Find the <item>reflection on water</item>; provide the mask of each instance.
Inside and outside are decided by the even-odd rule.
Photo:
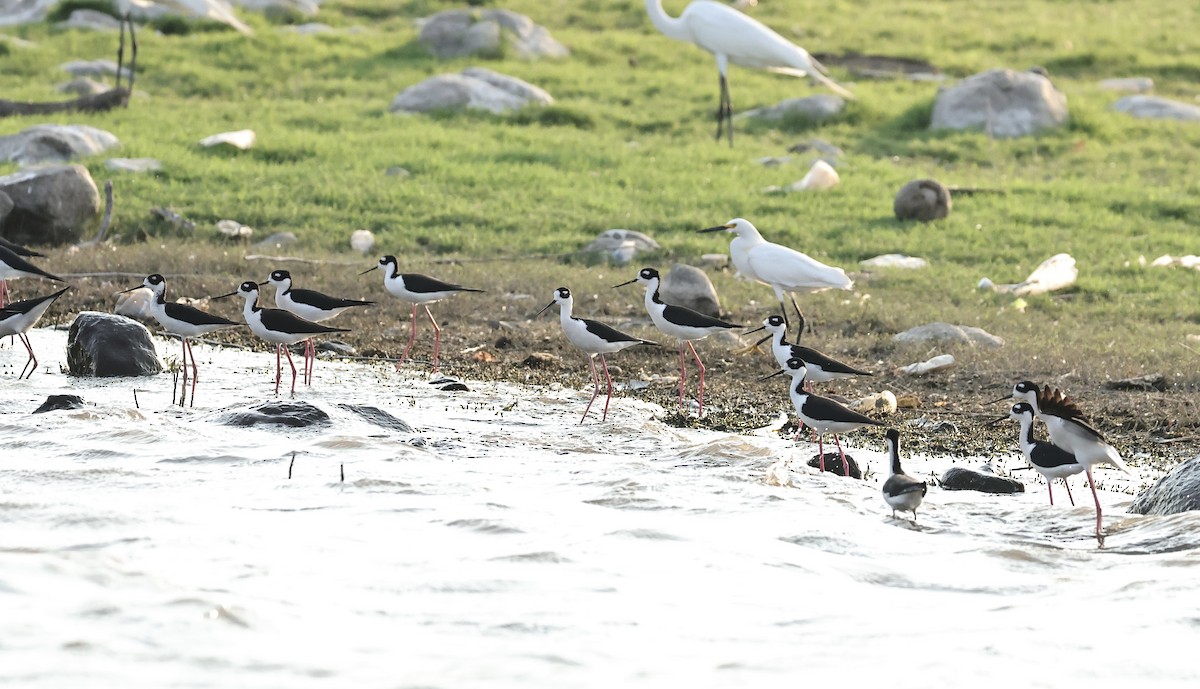
[[[878,470],[865,482],[793,470],[788,488],[766,483],[767,469],[779,459],[811,457],[812,449],[765,435],[738,436],[665,427],[653,419],[659,410],[634,399],[615,399],[606,424],[575,425],[588,393],[470,382],[471,392],[441,392],[419,375],[321,361],[315,386],[300,396],[328,413],[331,421],[315,429],[223,426],[224,414],[267,400],[273,385],[273,356],[196,347],[201,373],[196,409],[171,408],[170,376],[133,380],[76,380],[58,373],[66,335],[39,330],[31,335],[44,366],[29,382],[0,376],[0,676],[19,687],[141,686],[363,687],[794,686],[797,680],[880,680],[896,686],[961,686],[965,677],[986,685],[1078,686],[1087,681],[1190,685],[1197,675],[1183,647],[1198,634],[1200,513],[1147,518],[1124,514],[1129,495],[1104,492],[1108,548],[1095,548],[1090,497],[1051,509],[1040,484],[1019,495],[993,496],[931,489],[916,523],[892,519],[879,494],[883,447],[854,447],[855,455]],[[29,414],[50,393],[78,393],[90,405],[82,410]],[[385,427],[342,404],[373,406],[412,425],[411,432]],[[910,457],[904,466],[917,477],[942,472],[949,460]],[[25,355],[0,348],[0,368]]]

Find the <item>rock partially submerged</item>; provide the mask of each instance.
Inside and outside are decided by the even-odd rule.
[[[326,425],[331,422],[329,414],[308,402],[275,400],[267,402],[237,411],[226,411],[221,413],[219,417],[220,422],[226,425],[244,427],[263,425],[270,426],[284,426],[294,428],[303,428]]]
[[[824,472],[831,473],[841,476],[846,475],[843,466],[841,456],[836,452],[824,452]],[[849,478],[862,479],[862,472],[857,462],[851,455],[847,454],[846,459],[849,466]],[[819,468],[821,464],[821,455],[817,454],[808,460],[807,465],[813,468]]]
[[[75,318],[69,329],[67,349],[67,364],[72,375],[99,377],[132,376],[152,375],[162,372],[162,367],[149,332],[142,324],[123,316],[97,312],[82,312]]]
[[[1169,515],[1189,511],[1200,510],[1200,455],[1181,463],[1165,474],[1152,486],[1138,495],[1128,508],[1128,512],[1145,515]]]
[[[32,412],[33,414],[44,413],[52,411],[78,409],[84,406],[82,398],[78,395],[58,394],[48,395],[46,400],[37,408]]]
[[[964,467],[952,466],[944,472],[938,482],[939,486],[946,490],[968,490],[996,494],[1024,493],[1024,485],[1019,481],[993,473]]]
[[[996,138],[1008,138],[1026,136],[1062,126],[1069,119],[1066,96],[1055,88],[1048,78],[1036,72],[1017,72],[1007,69],[993,69],[967,78],[939,93],[934,106],[930,126],[932,130],[958,130],[979,129]]]
[[[412,428],[409,424],[385,411],[373,406],[342,403],[337,406],[342,409],[353,413],[372,424],[388,430],[406,433],[413,432]]]

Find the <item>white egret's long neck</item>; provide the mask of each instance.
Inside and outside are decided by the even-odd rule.
[[[645,6],[650,19],[654,25],[661,33],[670,38],[682,41],[690,41],[690,32],[680,18],[671,17],[665,13],[661,0],[645,0]]]

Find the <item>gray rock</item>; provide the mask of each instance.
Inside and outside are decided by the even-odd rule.
[[[660,245],[650,237],[642,233],[625,229],[611,229],[600,233],[594,240],[581,249],[582,253],[603,255],[606,259],[617,265],[624,265],[630,262],[637,254],[661,249]]]
[[[45,168],[34,168],[0,177],[0,192],[8,196],[14,205],[0,228],[8,239],[21,244],[52,244],[78,243],[85,233],[90,233],[98,221],[101,210],[100,195],[87,169],[78,164]]]
[[[901,220],[918,220],[924,222],[947,217],[952,207],[950,192],[944,185],[934,179],[923,179],[912,181],[904,185],[897,193],[894,199],[893,209],[896,217]]]
[[[775,121],[788,117],[800,117],[819,121],[831,118],[841,113],[846,105],[846,101],[839,96],[828,94],[818,94],[807,97],[788,99],[775,105],[749,110],[742,113],[734,118],[752,118],[770,121]]]
[[[1069,120],[1066,96],[1055,88],[1045,76],[1032,72],[1016,72],[1005,69],[995,69],[969,77],[939,93],[934,106],[930,130],[948,130],[981,129],[998,139],[1025,136],[1061,126]]]
[[[1200,121],[1200,106],[1154,96],[1134,95],[1122,98],[1112,105],[1113,109],[1139,118],[1154,119],[1167,119],[1189,121]]]
[[[977,327],[954,325],[940,322],[936,322],[912,328],[894,336],[893,340],[900,343],[954,342],[972,345],[981,345],[991,347],[999,347],[1004,344],[1004,340]]]
[[[75,60],[63,64],[58,68],[76,77],[100,77],[117,76],[118,66],[115,61],[108,59],[97,59],[95,60]],[[128,80],[132,73],[128,67],[121,67],[121,80]]]
[[[120,21],[111,15],[94,10],[86,9],[79,9],[72,12],[66,21],[60,22],[55,25],[61,29],[76,29],[100,31],[117,31],[120,27]]]
[[[12,135],[0,137],[0,160],[16,162],[22,167],[38,164],[66,162],[100,153],[119,145],[117,137],[106,131],[85,125],[35,125]]]
[[[714,286],[702,269],[676,262],[663,280],[660,289],[660,295],[663,301],[669,304],[683,306],[715,318],[720,316],[720,307],[719,298]]]
[[[1152,90],[1154,86],[1153,78],[1145,77],[1129,77],[1127,78],[1115,78],[1105,79],[1099,82],[1099,87],[1104,90],[1130,92],[1135,93],[1143,93]]]
[[[523,59],[550,58],[564,58],[570,54],[568,49],[553,38],[546,29],[536,24],[527,16],[501,9],[481,10],[450,10],[417,20],[420,41],[438,58],[448,58],[469,55],[497,55],[506,47]]]
[[[81,312],[75,319],[69,329],[67,349],[67,361],[70,372],[74,375],[100,377],[153,375],[162,372],[162,367],[149,332],[145,326],[131,319],[118,315],[96,312]]]
[[[391,166],[385,170],[385,176],[391,176],[398,177],[402,179],[407,179],[411,177],[411,172],[407,169],[401,166]]]
[[[1020,481],[991,473],[987,473],[968,468],[953,466],[946,470],[939,480],[939,486],[945,490],[969,490],[987,493],[1001,494],[1024,493],[1024,486]]]
[[[231,4],[250,10],[261,13],[268,17],[285,18],[295,16],[311,17],[317,15],[321,0],[232,0]]]
[[[283,426],[293,428],[303,428],[328,425],[330,421],[329,414],[308,402],[284,401],[271,401],[237,411],[222,412],[218,417],[220,423],[227,425],[241,427],[262,426]]]
[[[352,412],[370,423],[385,429],[401,432],[408,433],[413,431],[412,427],[402,420],[374,406],[355,405],[343,403],[338,405],[339,408]]]
[[[1137,496],[1127,510],[1132,513],[1146,515],[1169,515],[1189,511],[1200,510],[1200,455],[1181,463],[1165,474],[1152,486]]]
[[[805,153],[811,151],[815,151],[820,154],[823,159],[833,165],[832,161],[845,156],[844,151],[839,147],[819,138],[814,138],[809,140],[797,143],[788,148],[788,152],[793,153]]]
[[[60,4],[60,0],[1,0],[0,5],[0,26],[28,24],[43,21],[51,9]]]
[[[518,109],[530,104],[548,105],[554,102],[552,97],[543,90],[524,81],[479,68],[470,68],[462,73],[437,75],[407,88],[396,96],[388,109],[392,112],[426,112],[442,110],[479,109],[498,114]]]
[[[51,411],[78,409],[84,406],[82,398],[77,395],[58,394],[48,395],[46,400],[36,409],[32,412],[33,414],[44,413]]]
[[[111,88],[107,83],[94,80],[88,77],[77,77],[70,82],[66,82],[55,87],[57,91],[65,93],[73,94],[77,96],[86,96],[95,95],[107,91]]]
[[[311,22],[298,25],[289,25],[283,28],[288,31],[303,35],[308,35],[325,33],[329,33],[335,31],[332,27],[323,23]]]
[[[162,169],[162,163],[156,159],[150,158],[112,158],[105,161],[106,168],[110,170],[138,173],[158,171]]]
[[[826,452],[824,455],[824,471],[827,473],[832,473],[838,476],[849,476],[850,478],[861,479],[863,474],[857,462],[849,453],[846,456],[849,472],[847,475],[842,464],[841,456],[835,452]],[[807,465],[813,468],[820,468],[822,456],[818,454],[808,460]]]

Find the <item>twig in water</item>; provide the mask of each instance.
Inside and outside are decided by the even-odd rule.
[[[344,464],[340,464],[340,479],[344,484],[345,477],[344,468]]]
[[[292,472],[296,455],[296,451],[292,451],[291,459],[289,463],[288,473],[288,477],[289,481],[292,477]]]
[[[135,387],[135,389],[133,389],[133,395],[135,402],[135,409],[140,409],[140,405],[138,401],[138,397],[137,396],[138,391]]]

